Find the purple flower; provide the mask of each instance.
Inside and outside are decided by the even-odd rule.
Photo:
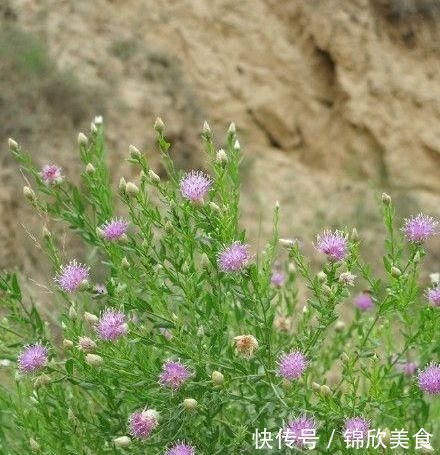
[[[279,374],[283,377],[289,380],[298,379],[302,375],[308,364],[308,362],[304,354],[297,350],[291,352],[287,354],[283,354],[279,360]]]
[[[371,296],[370,293],[366,292],[362,292],[355,297],[354,301],[354,305],[362,311],[365,311],[370,309],[374,307],[374,304]]]
[[[195,453],[195,449],[194,447],[189,445],[182,442],[175,444],[166,450],[165,455],[194,455]]]
[[[81,286],[84,281],[88,279],[89,275],[89,267],[77,262],[76,260],[71,260],[67,265],[63,265],[55,279],[61,289],[67,292],[71,293],[77,290]]]
[[[403,228],[402,229],[404,233],[407,240],[414,243],[422,243],[433,235],[437,234],[436,229],[438,221],[432,217],[421,214],[417,214],[419,215],[405,219]]]
[[[306,416],[301,416],[290,421],[283,431],[287,441],[293,440],[293,441],[296,446],[301,448],[304,447],[304,439],[308,436],[310,437],[316,429],[316,425],[315,420]]]
[[[369,423],[367,420],[362,417],[354,417],[346,420],[345,422],[345,426],[343,435],[346,441],[347,440],[365,439],[368,435]]]
[[[273,272],[272,276],[271,277],[271,284],[276,287],[282,287],[285,281],[285,277],[283,273],[281,272]]]
[[[137,411],[131,414],[129,418],[129,429],[131,434],[136,437],[140,439],[147,439],[150,435],[153,430],[157,427],[158,423],[158,415],[157,411],[153,410],[145,410],[141,411]]]
[[[316,242],[315,246],[317,250],[327,256],[328,260],[333,261],[342,261],[347,255],[348,244],[347,243],[347,235],[343,232],[337,230],[333,232],[329,230],[326,230],[322,233],[317,235]]]
[[[416,362],[410,361],[408,362],[407,362],[402,365],[402,369],[403,373],[407,376],[412,376],[417,370],[418,366]]]
[[[240,271],[247,266],[251,258],[248,244],[243,244],[237,241],[226,247],[219,253],[218,260],[218,264],[220,269],[225,272],[236,272]]]
[[[203,203],[203,199],[209,191],[212,185],[212,179],[207,175],[199,171],[192,171],[184,175],[180,182],[180,190],[183,197],[193,202],[198,203]]]
[[[62,168],[61,168],[56,165],[49,165],[49,164],[44,166],[40,172],[40,176],[43,181],[46,185],[52,185],[61,183],[64,177],[63,178],[62,172]]]
[[[96,328],[98,335],[104,340],[109,340],[113,341],[122,336],[127,334],[128,328],[127,324],[125,322],[125,318],[124,313],[117,311],[107,309],[101,316]]]
[[[114,218],[107,222],[101,227],[104,239],[107,240],[118,240],[126,233],[129,223],[128,221],[122,218]]]
[[[171,387],[172,389],[177,390],[191,375],[191,374],[188,368],[180,362],[176,361],[168,361],[163,364],[162,371],[160,375],[160,382],[163,386],[167,387]]]
[[[419,373],[419,386],[422,391],[432,395],[436,395],[440,394],[440,364],[431,363],[431,364],[427,366],[424,370]]]
[[[47,364],[48,358],[48,353],[46,348],[42,344],[38,343],[37,344],[31,345],[26,346],[20,354],[18,358],[18,364],[19,368],[22,373],[32,373],[42,368]]]
[[[425,291],[425,294],[429,301],[431,305],[436,307],[440,307],[440,285],[439,285],[434,288],[429,289]]]

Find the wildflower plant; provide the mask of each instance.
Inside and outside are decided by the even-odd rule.
[[[309,241],[319,251],[319,265],[306,258],[298,241],[279,239],[279,205],[273,210],[273,231],[264,250],[260,252],[239,224],[241,147],[233,123],[224,139],[217,145],[207,122],[203,127],[202,138],[206,159],[206,170],[183,173],[175,169],[164,123],[159,118],[155,124],[157,149],[165,175],[151,169],[149,157],[131,145],[127,157],[138,177],[132,181],[115,174],[118,185],[112,185],[106,162],[103,121],[97,116],[88,137],[81,133],[78,138],[79,156],[84,170],[78,185],[56,164],[39,170],[18,143],[10,139],[9,146],[27,180],[23,193],[45,224],[39,243],[53,268],[45,283],[50,291],[44,297],[53,314],[49,315],[22,292],[16,273],[4,273],[0,276],[2,385],[0,389],[0,452],[8,455],[35,452],[46,454],[226,454],[255,453],[255,429],[273,431],[272,446],[278,430],[294,432],[293,448],[302,450],[306,445],[298,433],[302,430],[317,431],[317,453],[352,453],[346,447],[353,433],[361,431],[362,441],[370,428],[406,429],[411,436],[423,427],[433,435],[432,446],[438,448],[440,432],[439,339],[440,315],[438,283],[429,286],[420,271],[437,225],[435,219],[421,214],[403,221],[397,218],[390,196],[384,195],[381,202],[386,235],[382,274],[378,264],[367,265],[361,255],[361,236],[348,228],[324,229]],[[81,259],[70,258],[50,228],[54,222],[65,224],[85,245]],[[345,322],[340,319],[343,313],[352,315]],[[290,453],[288,448],[279,448],[277,453]],[[335,435],[331,449],[326,449],[329,440]]]

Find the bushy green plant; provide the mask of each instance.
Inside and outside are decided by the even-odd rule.
[[[0,328],[3,383],[0,389],[0,452],[6,454],[25,454],[31,451],[44,454],[192,454],[287,453],[313,446],[313,441],[302,440],[294,428],[316,431],[316,453],[375,453],[384,449],[371,447],[374,429],[380,429],[382,444],[403,451],[405,446],[396,446],[397,431],[407,430],[409,453],[416,451],[414,435],[422,428],[434,435],[430,444],[438,447],[440,368],[435,364],[439,356],[440,289],[437,283],[424,292],[419,285],[419,271],[426,253],[424,241],[435,233],[436,221],[423,215],[406,220],[403,233],[397,228],[391,197],[383,194],[382,210],[387,234],[384,258],[384,278],[378,279],[360,256],[360,240],[357,231],[323,231],[314,242],[322,257],[322,270],[315,270],[302,252],[300,242],[278,238],[279,206],[273,210],[273,234],[262,252],[248,245],[239,215],[241,149],[232,123],[222,149],[217,151],[209,124],[204,125],[202,139],[206,151],[207,171],[183,174],[174,168],[162,120],[156,120],[157,145],[167,177],[160,178],[150,167],[147,155],[131,145],[129,161],[141,173],[134,183],[122,178],[116,192],[111,186],[106,162],[102,118],[96,118],[89,138],[79,134],[79,155],[84,167],[81,186],[74,186],[56,165],[36,169],[31,159],[13,139],[9,147],[29,182],[23,192],[41,218],[65,223],[87,246],[82,264],[63,253],[59,240],[44,226],[41,245],[52,265],[55,281],[47,277],[49,292],[45,298],[59,316],[59,324],[53,328],[22,293],[16,274],[4,273],[0,280],[0,298],[4,316]],[[354,315],[350,323],[343,323],[339,315],[343,305]],[[283,249],[287,249],[289,259],[279,266]],[[356,287],[368,289],[353,300]],[[298,280],[306,285],[306,290],[298,292]],[[189,450],[173,446],[181,441]]]

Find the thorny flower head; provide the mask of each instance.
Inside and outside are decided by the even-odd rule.
[[[178,361],[168,361],[163,364],[162,371],[160,375],[160,382],[163,386],[173,388],[171,389],[177,390],[191,375],[190,370],[182,363]]]
[[[123,312],[108,309],[104,311],[99,320],[96,328],[97,332],[101,339],[113,341],[122,336],[127,335],[128,327],[125,321],[125,316]]]
[[[147,439],[150,435],[153,430],[157,427],[158,423],[158,415],[157,411],[148,409],[143,409],[145,410],[135,412],[130,415],[129,420],[129,429],[131,434],[136,437],[140,439]]]
[[[343,435],[346,440],[364,439],[368,436],[369,424],[368,420],[362,417],[353,417],[346,420],[345,423],[344,431]]]
[[[271,280],[271,284],[274,286],[279,288],[282,287],[285,281],[285,274],[279,271],[276,271],[272,273]]]
[[[304,415],[300,417],[292,419],[287,425],[284,429],[284,434],[286,438],[286,442],[292,440],[295,446],[300,448],[304,447],[304,440],[311,436],[311,435],[316,429],[316,423],[313,418],[308,417]]]
[[[238,272],[245,268],[248,264],[251,258],[251,255],[249,250],[249,246],[237,241],[226,247],[219,253],[218,260],[218,264],[220,269],[224,272]]]
[[[27,346],[23,349],[18,358],[18,364],[19,368],[22,373],[32,373],[39,370],[44,367],[47,363],[48,359],[48,353],[46,348],[42,344],[38,343],[36,344]]]
[[[62,174],[62,168],[56,165],[52,164],[49,164],[44,166],[40,172],[40,176],[43,181],[46,185],[53,185],[58,184],[62,182],[64,178]]]
[[[165,455],[194,455],[195,453],[195,448],[192,446],[188,444],[181,442],[175,444],[166,450]]]
[[[325,230],[320,234],[317,235],[316,242],[315,246],[318,251],[326,255],[330,261],[342,261],[347,256],[348,248],[347,236],[344,232],[336,230],[336,231]]]
[[[308,362],[304,354],[298,350],[296,350],[287,354],[283,354],[279,359],[278,370],[279,374],[284,378],[290,380],[298,379],[303,373],[307,367]]]
[[[117,240],[122,238],[126,232],[129,224],[129,222],[123,218],[113,218],[105,223],[101,228],[104,239],[111,241],[113,240]]]
[[[440,364],[431,363],[431,364],[427,366],[424,370],[420,372],[418,377],[420,389],[424,392],[432,395],[436,395],[440,394]]]
[[[209,191],[212,185],[212,179],[207,175],[199,171],[192,171],[184,175],[180,182],[180,190],[183,197],[193,202],[198,203],[203,203],[204,198]]]
[[[71,260],[67,265],[63,265],[55,278],[55,280],[58,284],[60,288],[66,292],[71,293],[75,291],[80,288],[84,281],[88,280],[89,274],[89,267],[77,262],[76,260]]]
[[[440,285],[437,285],[436,287],[429,289],[425,291],[425,294],[430,304],[431,305],[435,307],[440,307]]]
[[[354,305],[362,311],[365,311],[370,309],[374,307],[374,304],[370,293],[368,292],[362,292],[355,297],[354,301]]]
[[[242,335],[234,337],[234,340],[237,353],[247,358],[251,358],[259,346],[257,339],[252,335]]]
[[[432,217],[423,214],[419,214],[406,219],[405,219],[403,228],[402,229],[404,233],[406,238],[409,242],[418,243],[422,243],[432,236],[437,234],[436,229],[438,221]]]

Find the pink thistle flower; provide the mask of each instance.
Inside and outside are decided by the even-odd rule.
[[[43,181],[46,185],[53,185],[61,183],[63,181],[64,177],[62,174],[62,168],[56,165],[49,164],[44,166],[40,172],[40,176]]]
[[[286,440],[290,441],[289,437],[292,439],[295,445],[300,448],[304,447],[304,439],[312,433],[316,429],[316,425],[315,420],[306,416],[301,416],[290,421],[284,429],[284,433],[286,436]]]
[[[162,371],[160,375],[160,383],[165,387],[169,387],[176,390],[191,376],[191,373],[187,367],[180,362],[176,361],[168,361],[163,364]]]
[[[274,286],[279,288],[282,287],[285,281],[285,277],[283,273],[281,272],[273,272],[272,276],[271,277],[271,284]]]
[[[203,203],[203,199],[209,191],[212,185],[212,179],[207,175],[199,171],[192,171],[184,175],[180,182],[180,190],[183,197],[193,202],[198,203]]]
[[[343,435],[345,439],[350,441],[356,439],[364,439],[368,436],[369,424],[368,420],[362,417],[355,417],[345,420],[345,426]]]
[[[425,291],[425,295],[428,299],[431,305],[436,307],[440,307],[440,285],[439,285],[434,288],[429,289]]]
[[[432,395],[436,395],[440,394],[440,364],[430,363],[424,370],[420,372],[418,377],[419,381],[419,386],[422,391]]]
[[[192,446],[181,442],[175,444],[166,450],[165,455],[195,455],[195,448]]]
[[[140,439],[147,439],[150,435],[153,430],[157,427],[158,423],[158,415],[157,411],[153,410],[145,410],[135,412],[130,415],[129,420],[129,430],[132,435]]]
[[[128,330],[128,326],[125,322],[125,317],[124,313],[108,309],[103,312],[96,328],[97,332],[101,339],[113,341],[122,336],[126,335]]]
[[[58,284],[60,288],[66,292],[71,293],[77,290],[89,277],[89,267],[77,262],[76,260],[71,260],[67,265],[63,265],[55,279]]]
[[[47,364],[48,358],[48,353],[46,348],[42,344],[38,343],[37,344],[31,345],[26,346],[20,354],[18,358],[18,364],[19,368],[22,373],[32,373],[43,368]]]
[[[218,260],[218,264],[220,269],[224,272],[238,272],[245,268],[249,263],[251,257],[248,245],[237,241],[226,247],[219,253]]]
[[[411,376],[415,374],[417,370],[418,366],[418,365],[416,362],[410,361],[408,362],[407,362],[402,365],[402,369],[403,373],[407,376]]]
[[[298,379],[303,373],[307,367],[308,362],[304,354],[297,350],[291,352],[287,354],[283,354],[279,359],[278,370],[279,374],[286,379],[291,380]]]
[[[354,305],[362,311],[366,311],[373,308],[374,304],[371,296],[369,292],[362,292],[355,297],[354,301]]]
[[[109,241],[121,239],[126,232],[129,225],[129,222],[123,218],[113,218],[105,223],[101,228],[104,239]]]
[[[336,262],[337,261],[342,261],[347,255],[348,246],[346,233],[337,230],[333,232],[329,230],[325,230],[325,231],[317,235],[315,248],[320,252],[327,256],[328,260]]]
[[[438,221],[432,217],[423,214],[419,214],[416,216],[411,217],[404,220],[404,225],[402,229],[404,233],[406,238],[409,242],[418,243],[422,243],[432,236],[439,233],[435,231],[438,224]]]

